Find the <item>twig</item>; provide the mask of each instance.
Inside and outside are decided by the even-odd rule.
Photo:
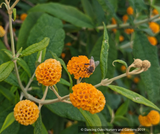
[[[132,26],[128,23],[122,23],[124,24],[120,24],[119,26],[116,24],[107,25],[106,28],[109,29],[118,28],[116,29],[123,28],[128,28],[132,27],[130,28],[134,27]],[[156,16],[146,19],[136,22],[134,22],[134,26],[137,26],[142,24],[145,23],[152,21],[158,18],[160,15],[154,15]],[[101,30],[105,29],[104,28],[103,26],[100,26],[96,28],[96,29]],[[89,30],[91,31],[95,29],[91,29],[92,28],[88,29]]]
[[[61,97],[57,92],[53,86],[50,87],[51,89],[55,94],[60,101],[61,99]]]
[[[41,100],[44,101],[46,97],[48,91],[48,87],[47,85],[45,91]],[[44,104],[39,103],[39,111],[43,105]]]
[[[10,50],[11,50],[10,46],[8,42],[7,35],[8,34],[9,22],[7,22],[5,26],[5,32],[6,32],[4,36],[4,43],[7,49]]]

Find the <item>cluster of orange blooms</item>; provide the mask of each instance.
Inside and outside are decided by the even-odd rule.
[[[35,74],[37,78],[37,81],[42,84],[46,86],[52,86],[56,84],[56,83],[60,81],[62,69],[60,62],[54,59],[49,59],[39,65],[36,69]]]
[[[33,124],[38,118],[39,116],[39,111],[38,107],[35,103],[30,101],[31,100],[23,100],[19,102],[15,105],[14,112],[14,116],[16,120],[17,121],[21,124],[26,126],[29,125]]]
[[[136,134],[129,128],[123,128],[120,133],[121,134]]]
[[[4,36],[6,32],[2,26],[0,26],[0,37],[3,37]]]
[[[90,66],[85,64],[89,64],[89,60],[90,61],[86,56],[80,56],[76,57],[72,57],[71,60],[70,59],[67,65],[68,72],[71,74],[73,74],[75,79],[83,78],[87,78],[93,73],[89,74],[91,73],[87,73],[87,67]]]
[[[93,114],[96,113],[97,113],[103,110],[105,105],[105,98],[101,91],[97,90],[93,85],[86,83],[80,83],[72,87],[73,93],[70,94],[70,99],[73,105],[74,106],[78,108],[82,108],[84,110],[88,111]]]
[[[150,126],[159,124],[160,120],[160,116],[159,112],[155,111],[156,110],[151,110],[148,114],[147,116],[138,115],[140,116],[138,118],[141,125],[146,127],[150,127]]]

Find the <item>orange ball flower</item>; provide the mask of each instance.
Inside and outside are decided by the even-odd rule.
[[[156,110],[151,110],[147,116],[152,125],[157,125],[160,121],[160,116],[159,112],[155,111]]]
[[[128,15],[124,15],[122,18],[122,19],[124,22],[125,23],[126,23],[128,19]]]
[[[127,14],[129,15],[133,15],[134,11],[134,10],[131,6],[127,8]]]
[[[121,66],[121,71],[124,71],[122,72],[126,71],[126,66],[124,65]]]
[[[0,26],[0,37],[3,37],[4,36],[6,32],[2,26]]]
[[[154,8],[152,12],[153,14],[154,15],[158,15],[160,13],[155,9]]]
[[[79,56],[77,57],[72,57],[71,60],[70,59],[67,65],[67,68],[70,74],[73,74],[75,79],[79,79],[80,77],[83,78],[89,77],[92,73],[87,73],[87,67],[90,66],[85,64],[89,64],[90,60],[85,56]]]
[[[147,116],[138,115],[140,116],[138,118],[141,125],[146,127],[150,127],[152,125],[150,121]]]
[[[154,22],[150,22],[149,25],[150,29],[151,27],[152,32],[156,34],[157,33],[159,32],[160,28],[158,24]]]
[[[134,32],[134,29],[125,29],[125,33],[128,34],[130,34]]]
[[[157,45],[157,41],[158,42],[156,38],[154,37],[148,36],[148,40],[150,43],[150,44],[154,46]]]
[[[119,41],[121,42],[125,39],[124,38],[121,34],[119,37]]]
[[[115,28],[111,30],[115,33],[117,32],[117,29],[116,30]]]
[[[117,24],[116,20],[114,19],[116,18],[112,18],[112,24]]]
[[[138,83],[139,82],[139,78],[137,77],[136,77],[133,79],[134,83]]]
[[[54,59],[49,59],[39,65],[36,69],[35,74],[38,82],[46,86],[52,86],[56,84],[56,83],[60,81],[62,69],[60,62]]]
[[[27,15],[28,14],[24,13],[22,15],[21,13],[20,19],[23,21],[26,19]]]
[[[26,126],[29,125],[33,124],[38,118],[39,116],[39,111],[38,107],[35,103],[30,101],[31,100],[23,100],[19,102],[15,105],[14,112],[14,116],[16,120],[17,121],[21,124]]]
[[[71,46],[71,43],[69,42],[64,45],[68,46]]]
[[[66,55],[65,53],[61,53],[61,57],[64,59]]]
[[[84,110],[88,111],[93,114],[96,113],[97,113],[103,110],[106,102],[105,99],[105,98],[101,91],[97,90],[93,85],[86,83],[80,83],[72,87],[73,93],[70,94],[70,99],[73,105],[74,106],[78,108],[78,109],[81,108]]]
[[[120,133],[121,134],[136,134],[129,128],[123,128]]]

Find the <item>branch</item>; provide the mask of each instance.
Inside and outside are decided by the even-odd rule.
[[[121,28],[125,28],[134,27],[132,26],[128,23],[123,23],[125,24],[120,24],[119,26],[116,24],[107,25],[106,28],[108,29],[110,29],[119,28],[117,29]],[[146,19],[136,22],[134,22],[134,25],[137,26],[142,24],[145,23],[152,21],[158,18],[159,16],[160,18],[160,15],[155,15],[154,17]],[[96,29],[101,30],[105,29],[104,28],[103,26],[100,26],[96,28]],[[87,29],[91,31],[95,29],[93,29]]]

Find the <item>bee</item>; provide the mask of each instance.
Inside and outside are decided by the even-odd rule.
[[[91,72],[92,74],[97,66],[98,66],[99,62],[100,61],[94,61],[93,55],[92,57],[91,55],[90,63],[85,63],[85,65],[89,65],[90,66],[86,67],[87,71],[87,73],[91,74]]]

